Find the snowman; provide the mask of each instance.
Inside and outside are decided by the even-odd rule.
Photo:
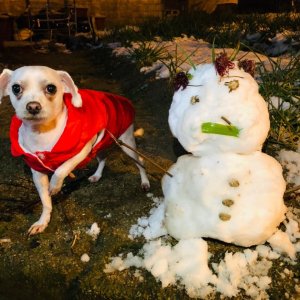
[[[175,91],[169,113],[169,125],[172,133],[189,154],[181,156],[169,171],[173,177],[165,175],[162,181],[162,187],[165,199],[165,225],[169,234],[178,240],[203,237],[212,238],[246,247],[263,243],[274,234],[278,225],[285,219],[286,207],[283,201],[285,185],[280,164],[273,158],[261,152],[263,143],[267,137],[270,126],[269,116],[266,103],[258,91],[258,85],[253,77],[254,63],[248,60],[234,62],[229,60],[226,54],[222,53],[213,63],[200,65],[191,69],[188,73],[181,72],[177,74]]]

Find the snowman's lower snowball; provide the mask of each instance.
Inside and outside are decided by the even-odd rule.
[[[263,243],[276,231],[278,225],[285,219],[286,207],[283,201],[283,196],[285,189],[285,182],[282,175],[282,169],[279,163],[273,158],[261,152],[254,152],[253,154],[245,155],[230,153],[213,154],[200,157],[185,155],[179,158],[169,171],[174,177],[164,176],[162,186],[165,198],[166,209],[165,224],[170,235],[177,239],[186,239],[202,237],[214,238],[228,243],[232,243],[246,247]]]

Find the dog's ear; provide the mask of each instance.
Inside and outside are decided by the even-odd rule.
[[[0,104],[2,99],[2,98],[7,95],[8,95],[7,90],[7,86],[11,77],[12,71],[8,69],[4,69],[1,74],[0,77]]]
[[[72,96],[72,104],[76,107],[81,107],[82,105],[82,100],[81,96],[78,92],[78,89],[71,77],[67,72],[63,71],[57,71],[60,77],[65,89],[65,92],[70,92]]]

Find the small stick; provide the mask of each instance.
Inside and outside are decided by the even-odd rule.
[[[74,247],[76,242],[78,238],[78,234],[73,232],[73,237],[74,235],[73,241],[71,245],[71,249],[73,249],[73,247]]]
[[[221,119],[223,119],[227,124],[232,125],[232,124],[226,117],[222,116],[221,115]]]
[[[159,169],[163,171],[166,174],[171,177],[173,177],[173,175],[171,174],[159,165],[149,158],[137,150],[128,145],[119,139],[116,138],[111,132],[106,129],[106,130],[115,142],[119,147],[124,146],[129,149],[136,153],[140,156],[148,161]]]

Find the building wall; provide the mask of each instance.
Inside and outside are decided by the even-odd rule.
[[[216,7],[218,3],[237,3],[239,0],[75,0],[76,4],[76,8],[88,8],[88,14],[92,17],[104,17],[106,27],[110,27],[116,25],[135,25],[140,23],[149,18],[160,18],[167,15],[172,15],[174,11],[177,15],[181,11],[190,10],[188,11],[201,10],[211,13]],[[30,4],[30,12],[33,16],[47,7],[47,0],[0,0],[0,14],[4,13],[13,16],[18,16],[26,13],[26,2]],[[49,0],[49,7],[54,11],[65,6],[64,5],[72,6],[74,1],[74,0]]]
[[[160,18],[162,15],[163,7],[162,0],[76,0],[76,7],[83,8],[88,8],[89,15],[93,17],[98,16],[105,16],[105,23],[109,26],[120,24],[118,25],[137,24],[148,18],[156,17]],[[25,4],[26,0],[0,0],[0,14],[4,13],[13,16],[18,16],[26,12],[26,6]],[[46,8],[47,0],[30,0],[30,10],[32,15],[36,14],[41,10]],[[73,0],[49,0],[50,6],[51,8],[56,9],[63,8],[67,2],[70,7],[73,4]]]
[[[13,16],[17,16],[23,13],[26,9],[25,1],[15,0],[0,0],[0,14],[8,14]]]
[[[105,16],[107,25],[112,25],[119,24],[123,25],[132,24],[137,24],[148,18],[154,17],[158,17],[158,18],[162,16],[162,7],[161,0],[92,0],[90,12],[92,16]],[[79,3],[85,1],[78,1],[78,5],[82,5]]]

